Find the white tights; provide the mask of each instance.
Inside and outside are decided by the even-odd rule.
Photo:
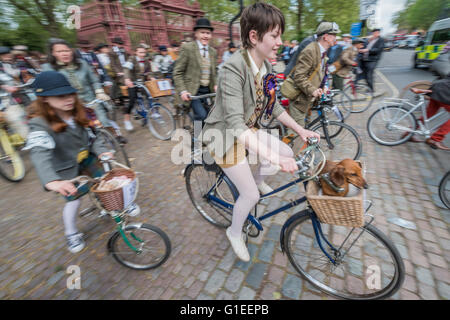
[[[232,236],[237,237],[241,235],[243,226],[251,209],[258,203],[260,196],[257,184],[262,183],[267,176],[275,174],[277,170],[268,160],[260,158],[258,170],[254,178],[246,157],[245,159],[236,165],[228,168],[223,168],[224,172],[237,188],[239,196],[234,206],[233,211],[232,222],[230,231]],[[264,143],[273,151],[284,157],[293,157],[293,151],[289,146],[273,136],[262,130],[258,130],[257,133],[259,141]],[[250,151],[249,159],[254,159],[254,154]]]
[[[67,202],[66,203],[63,210],[63,219],[65,231],[65,236],[70,235],[78,232],[77,228],[76,227],[76,218],[80,204],[80,199],[75,200]]]

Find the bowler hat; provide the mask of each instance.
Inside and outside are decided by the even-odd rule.
[[[167,46],[163,45],[160,45],[159,47],[159,51],[167,51]]]
[[[108,47],[108,45],[104,43],[99,43],[96,48],[98,50],[99,50],[105,47]]]
[[[114,39],[113,37],[112,43],[119,44],[124,44],[123,40],[119,37],[115,37]]]
[[[352,44],[364,43],[365,41],[361,38],[356,38],[352,40]]]
[[[37,96],[57,96],[71,94],[78,92],[75,88],[73,88],[65,76],[61,73],[54,71],[44,71],[37,75],[33,84],[34,91]]]
[[[212,31],[215,29],[211,26],[211,25],[210,21],[206,18],[199,18],[198,20],[197,18],[196,24],[193,29],[194,31],[201,28],[208,29]]]

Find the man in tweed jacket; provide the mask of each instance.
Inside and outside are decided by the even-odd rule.
[[[173,77],[176,91],[187,106],[190,100],[190,95],[202,95],[216,91],[216,67],[217,55],[216,50],[208,44],[212,36],[213,27],[210,24],[209,20],[205,18],[199,18],[194,28],[196,40],[185,44],[181,47],[181,51],[174,68]],[[203,121],[206,117],[208,113],[198,99],[191,103],[194,113],[194,119]]]

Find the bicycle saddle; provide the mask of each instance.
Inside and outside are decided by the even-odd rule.
[[[416,88],[410,88],[411,91],[416,94],[425,94],[433,92],[431,91],[433,90],[428,90]]]

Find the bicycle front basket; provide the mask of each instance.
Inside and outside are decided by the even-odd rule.
[[[103,191],[97,190],[101,182],[96,184],[92,187],[92,191],[100,202],[104,209],[108,211],[122,211],[131,204],[135,200],[137,192],[137,178],[135,172],[131,170],[122,168],[114,168],[105,175],[101,180],[108,181],[114,178],[114,177],[125,176],[131,179],[131,183],[128,184],[120,188],[109,191]]]
[[[363,191],[359,192],[359,194],[353,197],[348,197],[330,196],[319,194],[320,188],[317,182],[313,181],[310,181],[307,186],[306,195],[308,201],[320,221],[327,224],[352,227],[360,227],[364,225],[364,201]]]

